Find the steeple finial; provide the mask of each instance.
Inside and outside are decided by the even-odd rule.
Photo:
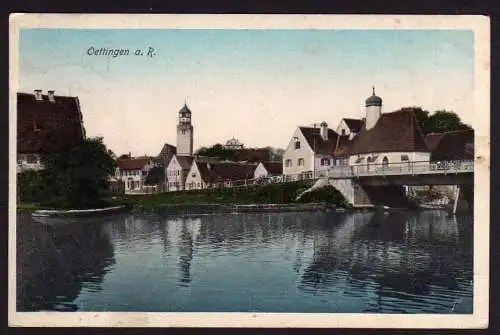
[[[372,93],[374,97],[375,95],[375,87],[373,84],[372,89],[373,93]]]

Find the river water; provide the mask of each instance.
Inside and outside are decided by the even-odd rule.
[[[136,216],[127,214],[49,225],[34,221],[28,213],[17,214],[17,311],[63,310],[68,311],[202,312],[292,312],[369,313],[472,313],[473,269],[473,215],[450,216],[440,211],[423,211],[387,215],[370,213],[348,214],[303,213],[235,214],[183,217]]]

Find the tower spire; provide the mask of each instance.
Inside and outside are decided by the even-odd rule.
[[[375,96],[375,87],[376,86],[372,85],[372,95]]]

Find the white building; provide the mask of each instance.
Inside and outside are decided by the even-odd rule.
[[[167,181],[168,182],[167,187],[168,191],[180,191],[185,189],[185,184],[186,178],[191,168],[194,158],[193,156],[180,155],[176,155],[172,157],[166,169],[166,173]]]
[[[187,190],[193,190],[217,187],[233,187],[237,181],[239,185],[243,185],[247,182],[250,182],[253,178],[256,165],[251,163],[221,162],[198,161],[194,160],[186,179],[185,188]]]
[[[191,116],[192,114],[186,103],[179,112],[179,115],[177,129],[177,141],[176,154],[179,156],[191,156],[193,153],[193,126],[191,122]]]
[[[151,157],[140,157],[134,158],[117,159],[117,166],[114,179],[117,181],[120,181],[124,183],[125,193],[141,193],[144,191],[146,178],[147,178],[148,174],[153,167],[157,166]]]
[[[239,140],[235,138],[232,138],[228,140],[224,146],[225,149],[238,150],[240,150],[244,148],[244,147],[243,143],[239,142]]]
[[[283,163],[279,162],[260,162],[257,166],[254,172],[254,179],[266,178],[276,176],[281,176],[283,173]]]
[[[382,99],[375,95],[375,90],[373,93],[366,101],[366,123],[360,132],[356,137],[349,152],[349,165],[355,167],[360,171],[369,171],[376,164],[383,167],[387,167],[392,163],[405,163],[429,161],[430,157],[430,152],[423,134],[414,113],[407,111],[400,111],[382,114]]]
[[[293,178],[299,178],[298,175],[310,175],[318,176],[325,174],[333,163],[333,155],[337,145],[338,139],[338,134],[327,126],[327,122],[323,122],[317,127],[298,127],[295,131],[283,155],[283,174],[286,176],[293,176]]]
[[[191,168],[187,174],[186,178],[185,187],[186,190],[194,190],[205,189],[209,187],[211,182],[210,163],[208,162],[201,162],[195,159],[191,164]]]

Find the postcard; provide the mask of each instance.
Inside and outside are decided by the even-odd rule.
[[[9,326],[202,327],[423,328],[484,328],[488,327],[489,281],[489,199],[490,51],[489,18],[480,16],[304,15],[190,15],[12,14],[10,18]]]

